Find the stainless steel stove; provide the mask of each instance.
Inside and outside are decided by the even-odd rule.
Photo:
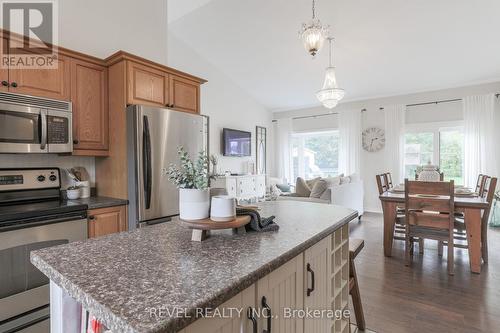
[[[87,238],[87,206],[83,204],[72,203],[62,199],[60,192],[61,185],[59,168],[41,168],[37,169],[0,169],[0,329],[0,333],[49,333],[49,280],[30,263],[30,252],[34,250],[62,244]]]

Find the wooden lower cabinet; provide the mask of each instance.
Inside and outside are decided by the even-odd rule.
[[[347,224],[296,257],[262,278],[253,285],[218,307],[221,311],[233,308],[241,309],[241,316],[236,315],[232,318],[200,319],[179,332],[181,333],[243,333],[266,332],[307,333],[349,333],[349,319],[340,317],[343,311],[348,310],[349,290],[349,232]],[[256,331],[246,312],[249,307],[255,309],[257,328]],[[305,315],[306,310],[324,310],[323,315],[318,318]],[[267,305],[271,311],[271,330],[267,319],[268,311],[263,309]],[[293,314],[289,309],[296,310]]]
[[[88,211],[88,237],[90,238],[102,236],[127,230],[127,211],[126,206],[118,206],[114,207],[111,207],[95,209]]]

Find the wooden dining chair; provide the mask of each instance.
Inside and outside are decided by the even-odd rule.
[[[394,227],[394,234],[393,239],[397,240],[401,240],[405,241],[406,237],[405,235],[406,231],[405,212],[404,205],[398,205],[396,209],[397,209],[396,219]],[[376,176],[377,186],[380,195],[389,190],[393,187],[392,176],[390,172],[383,173]],[[424,240],[420,238],[417,238],[413,240],[419,243],[419,253],[423,255],[424,249]]]
[[[376,180],[379,193],[379,195],[380,195],[389,190],[389,189],[385,172],[384,174],[380,174],[376,175]]]
[[[411,266],[412,260],[411,248],[415,237],[432,239],[439,241],[447,241],[450,245],[448,248],[448,274],[454,275],[454,254],[453,250],[454,224],[454,181],[446,182],[436,182],[410,181],[406,178],[405,185],[406,240],[405,245],[405,257],[407,266]]]
[[[349,293],[352,298],[352,304],[354,309],[356,320],[356,324],[359,330],[364,331],[366,327],[359,288],[359,283],[354,261],[357,256],[364,247],[364,240],[360,239],[349,239],[349,259],[350,263],[349,268]]]
[[[386,172],[388,173],[383,174],[385,178],[385,179],[388,189],[392,189],[394,187],[391,173],[390,172]]]
[[[485,199],[488,203],[487,208],[484,209],[481,219],[481,251],[483,262],[488,263],[488,226],[489,218],[497,184],[497,178],[484,175],[480,175],[482,178],[482,188],[479,192],[481,197]],[[454,225],[455,229],[454,246],[462,248],[468,248],[466,229],[464,217],[456,216]],[[442,245],[447,245],[446,243]]]
[[[482,196],[483,193],[482,193],[488,176],[481,174],[479,174],[478,177],[475,189],[475,192]]]

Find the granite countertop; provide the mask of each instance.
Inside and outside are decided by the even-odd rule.
[[[190,241],[192,232],[174,221],[112,235],[35,251],[31,253],[31,260],[33,264],[115,333],[135,332],[176,332],[195,320],[194,313],[196,308],[212,308],[221,304],[353,219],[357,217],[357,212],[338,206],[314,203],[283,201],[259,203],[261,216],[275,215],[280,228],[277,232],[256,233],[252,232],[241,235],[233,235],[229,230],[213,232],[210,238],[200,243]],[[165,310],[184,309],[194,316],[170,317],[166,316],[159,318],[150,315],[150,309],[158,308]]]
[[[104,208],[124,205],[128,205],[128,200],[124,199],[120,199],[102,196],[92,196],[92,197],[73,200],[67,200],[70,202],[87,205],[89,210],[101,208]]]

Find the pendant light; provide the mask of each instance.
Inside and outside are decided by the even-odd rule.
[[[326,108],[331,109],[337,106],[338,102],[344,97],[345,93],[344,89],[339,88],[337,82],[335,72],[335,67],[333,66],[332,53],[332,44],[333,38],[329,37],[328,39],[329,43],[329,67],[326,68],[325,78],[322,89],[317,92],[316,96],[318,99]]]
[[[303,23],[300,31],[299,32],[299,36],[301,39],[307,52],[314,57],[317,53],[322,47],[326,38],[328,35],[328,26],[323,26],[320,21],[320,20],[316,18],[315,11],[315,0],[312,0],[312,19],[307,23]]]

